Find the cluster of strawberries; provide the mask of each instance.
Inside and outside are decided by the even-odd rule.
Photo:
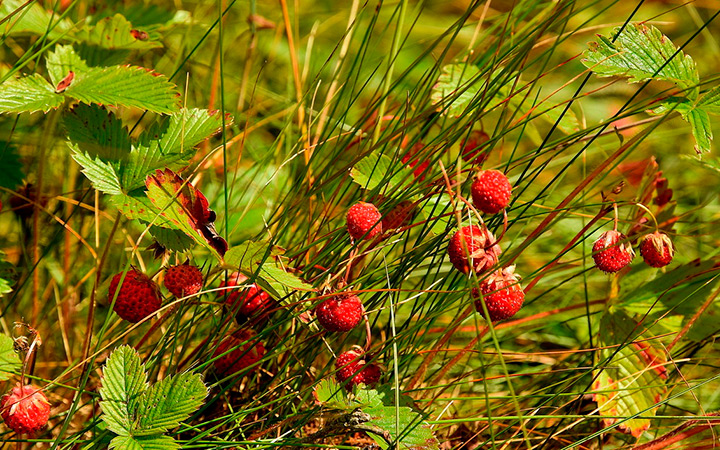
[[[625,235],[615,229],[604,232],[593,244],[593,258],[597,267],[605,273],[615,273],[631,263],[635,255],[631,243]],[[639,249],[645,263],[656,268],[664,267],[672,261],[675,252],[672,242],[667,234],[659,231],[644,235],[640,243]]]

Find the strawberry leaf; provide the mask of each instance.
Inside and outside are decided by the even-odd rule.
[[[132,433],[135,424],[137,408],[141,396],[148,388],[147,378],[144,367],[137,352],[127,345],[116,348],[109,357],[103,370],[102,385],[99,392],[102,399],[100,403],[103,413],[102,418],[110,430],[122,436],[126,436]]]
[[[614,43],[610,38],[598,35],[598,41],[589,44],[590,49],[584,53],[585,58],[581,62],[599,76],[603,77],[616,76],[628,77],[630,83],[642,82],[650,79],[670,81],[682,88],[690,90],[688,96],[692,99],[697,98],[697,86],[699,82],[699,74],[695,63],[692,58],[681,51],[676,53],[677,49],[670,39],[665,36],[654,26],[637,23],[630,23],[620,32],[620,28],[616,28],[611,35],[616,38]]]
[[[0,381],[4,381],[9,379],[14,375],[20,373],[21,367],[21,362],[19,356],[14,350],[14,342],[12,338],[4,334],[0,334]]]
[[[167,250],[179,252],[184,252],[190,249],[194,246],[195,242],[181,231],[167,228],[162,228],[158,226],[151,226],[149,231],[158,243]]]
[[[82,166],[82,172],[91,182],[94,188],[106,194],[113,195],[122,195],[122,189],[118,175],[112,165],[104,162],[98,157],[93,159],[89,154],[80,151],[75,148],[72,157],[76,162]]]
[[[88,67],[86,63],[75,51],[72,45],[57,45],[54,51],[49,53],[46,59],[46,65],[50,79],[53,85],[57,86],[64,77],[71,71],[77,74],[87,71]]]
[[[363,188],[370,191],[374,190],[379,186],[386,186],[387,191],[392,191],[410,185],[414,179],[411,169],[407,168],[399,163],[393,163],[390,157],[382,154],[370,154],[355,164],[350,173],[354,181]]]
[[[157,39],[158,36],[152,36],[148,33],[144,31],[134,29],[133,25],[122,14],[116,14],[111,17],[105,17],[92,27],[84,28],[73,36],[86,44],[108,49],[117,50],[127,50],[140,49],[144,50],[161,47],[163,46]]]
[[[128,156],[132,147],[128,131],[123,125],[121,120],[101,106],[78,104],[64,115],[63,121],[72,149],[77,152],[82,152],[94,157],[99,157],[105,162],[113,165],[117,172],[121,172],[121,164]]]
[[[28,2],[24,0],[5,0],[0,3],[0,17],[9,19],[9,25],[4,32],[11,35],[20,34],[33,34],[45,36],[46,39],[51,40],[67,37],[67,32],[73,28],[73,23],[68,19],[58,20],[58,16],[52,12],[47,10],[38,2]]]
[[[607,312],[601,320],[599,338],[601,369],[593,371],[597,378],[593,384],[593,396],[598,405],[600,415],[604,416],[603,423],[609,427],[618,421],[617,416],[628,417],[643,412],[643,416],[624,421],[617,428],[638,438],[650,425],[650,419],[646,417],[655,413],[657,403],[665,396],[666,390],[665,381],[667,374],[664,364],[664,353],[646,332],[641,334],[637,323],[621,311]]]
[[[58,108],[64,102],[64,96],[55,92],[55,88],[37,73],[29,76],[7,81],[0,85],[0,113],[9,113],[34,112],[41,111],[46,112],[51,109]]]
[[[711,142],[713,137],[710,118],[706,111],[696,108],[689,111],[687,114],[683,115],[683,118],[690,123],[693,136],[695,140],[695,149],[698,154],[705,152],[709,152],[711,149]]]
[[[318,383],[314,388],[313,393],[316,402],[328,408],[343,410],[352,410],[354,407],[353,403],[348,399],[344,388],[332,378],[325,378]]]
[[[124,193],[110,197],[109,201],[124,215],[129,219],[133,220],[137,219],[159,227],[175,229],[178,227],[172,221],[161,215],[161,211],[153,204],[142,189],[136,189],[128,193]]]
[[[108,447],[111,450],[115,449],[122,450],[175,450],[180,448],[180,445],[170,437],[166,436],[150,436],[146,437],[124,436],[118,436],[113,438]]]
[[[720,86],[716,86],[703,94],[696,103],[696,106],[701,109],[710,114],[720,115]]]
[[[141,67],[131,66],[112,66],[110,67],[92,67],[85,72],[79,74],[64,94],[81,102],[89,104],[93,103],[111,106],[124,106],[135,107],[159,113],[170,113],[178,110],[177,98],[179,95],[174,84],[169,81],[165,76]]]
[[[141,395],[138,405],[138,418],[133,435],[137,436],[144,435],[150,435],[165,432],[175,427],[201,406],[208,392],[199,374],[190,373],[188,372],[168,377],[157,383]]]

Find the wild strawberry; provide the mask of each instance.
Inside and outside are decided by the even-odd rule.
[[[346,332],[351,330],[362,320],[363,314],[363,306],[361,300],[355,295],[342,295],[340,296],[332,297],[325,300],[315,308],[315,314],[320,325],[328,331],[335,332]]]
[[[382,229],[386,231],[403,227],[410,224],[414,213],[415,206],[413,202],[407,201],[402,201],[393,207],[382,219]]]
[[[462,227],[451,239],[448,246],[448,252],[451,262],[455,268],[463,273],[468,275],[471,265],[476,273],[484,272],[497,263],[501,250],[500,246],[496,243],[495,238],[489,230],[483,226],[482,228],[476,225]]]
[[[512,195],[511,191],[512,187],[508,179],[502,172],[495,170],[485,170],[477,173],[471,187],[471,192],[474,206],[479,210],[487,214],[494,214],[500,212],[509,205]]]
[[[229,351],[226,355],[220,357],[214,361],[214,366],[217,373],[222,376],[228,376],[245,369],[255,364],[265,356],[266,350],[263,344],[252,330],[243,328],[222,340],[213,354],[213,359]],[[257,366],[256,367],[250,370],[255,370]]]
[[[481,152],[482,145],[489,140],[489,136],[485,132],[478,130],[474,130],[470,134],[461,144],[461,155],[463,160],[472,164],[480,166],[488,157],[488,152]]]
[[[117,294],[113,309],[120,317],[132,323],[136,323],[158,310],[161,305],[161,299],[159,289],[156,283],[146,276],[132,267],[127,273],[124,278]],[[114,276],[111,281],[109,290],[108,301],[112,302],[116,295],[120,281],[123,276],[124,272],[120,272]]]
[[[276,303],[264,290],[254,283],[237,290],[233,290],[229,292],[226,290],[220,291],[219,296],[223,297],[227,295],[226,300],[226,304],[232,309],[238,308],[237,313],[247,318],[258,315],[276,306]],[[239,272],[234,272],[228,278],[228,286],[237,286],[244,283],[248,278]],[[221,287],[225,286],[225,282],[221,282]]]
[[[366,363],[364,359],[365,356],[363,352],[358,350],[349,350],[338,355],[335,365],[336,371],[336,377],[339,383],[345,383],[346,389],[351,390],[354,385],[363,384],[367,386],[373,386],[378,382],[382,374],[380,369],[377,365],[370,363]]]
[[[169,267],[166,272],[164,279],[164,285],[174,296],[179,298],[196,294],[202,289],[203,283],[203,275],[199,268],[193,265],[186,264],[182,264]]]
[[[486,279],[481,282],[479,292],[477,288],[473,290],[472,294],[476,298],[475,303],[475,307],[478,312],[483,313],[482,302],[485,302],[490,318],[493,322],[510,318],[516,314],[521,308],[523,304],[525,295],[523,290],[519,282],[519,278],[514,272],[514,266],[510,266],[504,269],[495,271]],[[478,294],[482,292],[482,297]]]
[[[625,235],[615,230],[603,232],[593,245],[593,258],[597,267],[602,271],[608,273],[613,273],[617,272],[630,263],[635,255],[633,250]]]
[[[421,152],[424,147],[422,142],[417,143],[408,151],[402,156],[401,161],[406,164],[411,168],[413,168],[413,175],[417,180],[422,181],[425,179],[427,170],[430,163],[426,158],[421,163],[419,158],[414,158],[417,154]]]
[[[640,253],[645,263],[653,267],[658,268],[666,266],[672,261],[674,254],[674,248],[672,242],[667,234],[657,231],[647,235],[642,240],[640,246]]]
[[[382,222],[381,224],[382,215],[374,204],[363,202],[358,202],[351,207],[348,211],[346,217],[348,232],[354,240],[358,240],[362,238],[371,239],[382,232]]]
[[[22,388],[19,383],[9,393],[4,396],[0,402],[0,408],[2,417],[6,424],[10,428],[17,434],[31,434],[36,432],[46,426],[50,415],[50,404],[42,391],[38,388],[32,385],[26,385]]]

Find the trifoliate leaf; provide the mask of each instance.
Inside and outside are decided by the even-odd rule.
[[[132,433],[135,427],[137,407],[141,396],[148,388],[147,379],[144,366],[141,362],[139,354],[129,346],[120,346],[109,357],[103,370],[102,385],[99,392],[102,399],[100,403],[103,413],[102,418],[110,430],[117,434],[126,436]]]
[[[589,68],[599,76],[619,76],[628,77],[631,83],[646,81],[650,79],[670,81],[685,89],[692,89],[688,96],[692,99],[697,98],[697,86],[699,82],[699,74],[695,63],[692,58],[681,51],[676,54],[677,47],[654,26],[638,23],[629,23],[621,32],[619,27],[613,31],[612,36],[617,37],[613,43],[611,38],[598,35],[598,42],[589,43],[590,49],[586,51],[582,63]]]
[[[72,45],[57,45],[53,51],[48,53],[46,64],[49,76],[53,85],[57,86],[60,81],[67,76],[70,71],[78,74],[87,71],[88,67],[85,61],[81,59],[79,55],[75,51]]]
[[[165,378],[154,385],[142,394],[138,406],[140,413],[133,435],[150,435],[165,432],[175,427],[201,406],[208,391],[199,374],[189,373],[184,373]]]
[[[55,92],[55,88],[37,73],[29,76],[7,81],[0,85],[0,113],[12,113],[31,112],[41,111],[46,112],[51,109],[59,107],[64,102],[64,96]]]
[[[9,379],[14,375],[20,373],[21,367],[21,361],[18,355],[14,350],[14,342],[12,338],[4,334],[0,334],[0,381],[4,381]]]
[[[174,84],[163,75],[141,67],[131,66],[112,66],[110,67],[93,67],[83,73],[77,74],[76,78],[64,94],[81,102],[89,104],[93,103],[111,106],[122,106],[135,107],[159,113],[169,113],[179,110],[177,99],[179,95]]]

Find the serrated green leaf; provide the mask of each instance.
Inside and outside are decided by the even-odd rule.
[[[391,192],[404,186],[411,184],[414,179],[410,169],[403,165],[397,163],[393,164],[392,160],[388,156],[381,154],[370,154],[355,164],[351,171],[351,176],[356,183],[367,190],[375,190],[379,185],[387,186],[387,190]]]
[[[149,148],[158,148],[163,154],[182,153],[196,146],[209,137],[221,131],[223,120],[221,112],[195,108],[191,109],[183,109],[166,117],[156,125],[151,127],[142,134],[139,140],[142,145]],[[224,125],[228,126],[232,124],[232,116],[227,115]]]
[[[666,64],[670,57],[674,55],[677,49],[670,39],[665,36],[654,26],[637,23],[629,23],[613,43],[610,38],[599,36],[597,42],[590,43],[590,49],[584,53],[585,58],[581,60],[584,65],[589,68],[599,76],[619,76],[628,77],[631,83],[645,81],[649,79],[670,81],[685,89],[692,89],[688,97],[693,98],[697,96],[697,86],[699,82],[699,74],[694,61],[690,56],[680,52],[676,55]],[[613,37],[619,32],[620,28],[616,28],[613,33]]]
[[[18,355],[14,350],[14,342],[12,338],[4,334],[0,334],[0,381],[8,380],[12,376],[20,373],[21,367],[22,366],[21,361]]]
[[[0,87],[0,113],[12,113],[31,112],[41,111],[46,112],[51,109],[59,107],[63,103],[64,99],[63,95],[56,93],[54,87],[41,76],[37,74],[6,81]]]
[[[154,385],[141,396],[138,406],[139,410],[138,419],[133,435],[150,435],[165,432],[175,427],[201,406],[208,391],[199,374],[189,372],[168,377]]]
[[[63,121],[69,139],[82,152],[92,157],[100,157],[103,161],[112,165],[119,171],[120,163],[127,159],[132,147],[128,131],[121,120],[101,106],[79,104],[64,114]]]
[[[122,195],[122,189],[118,175],[115,171],[114,167],[104,162],[99,158],[94,159],[87,154],[82,152],[76,147],[72,146],[73,150],[72,158],[82,167],[81,171],[92,183],[94,188],[106,194],[113,195]]]
[[[138,353],[127,345],[116,348],[108,359],[103,370],[102,385],[99,392],[102,399],[100,403],[103,413],[103,420],[111,431],[120,435],[126,436],[133,432],[136,419],[137,406],[142,395],[148,388],[146,372]]]
[[[692,103],[687,98],[681,97],[669,97],[657,106],[647,111],[649,114],[656,115],[664,115],[670,112],[677,112],[684,115],[688,113],[693,107]]]
[[[177,229],[177,227],[172,221],[161,215],[160,211],[150,200],[142,189],[137,189],[130,192],[110,197],[109,202],[113,205],[124,215],[131,220],[140,220],[164,228]]]
[[[696,103],[696,106],[702,109],[707,113],[716,115],[720,114],[720,86],[716,86],[703,94]]]
[[[80,58],[71,45],[57,45],[53,51],[48,53],[46,60],[46,64],[51,83],[56,86],[71,70],[76,74],[87,71],[88,67],[85,61]]]
[[[58,20],[58,16],[42,7],[41,3],[37,2],[27,2],[24,0],[5,0],[0,3],[0,17],[5,18],[22,6],[25,6],[21,11],[9,19],[8,23],[3,25],[6,34],[28,34],[46,35],[47,39],[52,40],[63,37],[73,27],[73,23],[68,19]]]
[[[442,67],[437,83],[433,86],[431,94],[431,100],[433,104],[442,109],[443,114],[455,117],[460,116],[468,112],[466,110],[470,103],[478,94],[485,84],[480,78],[480,71],[476,66],[461,64],[449,64]]]
[[[314,388],[313,392],[316,402],[326,407],[342,410],[351,410],[356,406],[348,399],[344,388],[332,378],[325,378],[318,383]]]
[[[600,415],[605,417],[603,421],[607,427],[618,421],[616,416],[628,417],[642,412],[644,417],[631,419],[622,423],[618,428],[637,437],[650,427],[650,419],[645,416],[653,416],[656,409],[654,405],[660,401],[666,392],[665,380],[666,376],[663,351],[655,348],[655,344],[647,333],[640,335],[641,328],[622,311],[607,312],[601,320],[601,332],[598,336],[600,357],[604,364],[604,369],[593,371],[597,377],[593,384],[594,398],[598,405]]]
[[[10,142],[6,141],[0,140],[0,167],[2,167],[2,171],[0,171],[0,186],[11,189],[14,189],[21,184],[24,178],[23,166],[16,148]]]
[[[145,437],[123,436],[118,436],[113,438],[109,445],[109,449],[128,450],[175,450],[180,448],[180,445],[170,437],[166,436],[151,436]]]
[[[97,22],[94,26],[84,28],[79,32],[75,34],[75,38],[87,44],[107,49],[118,50],[148,49],[161,47],[163,45],[156,40],[157,36],[151,36],[142,30],[135,30],[140,33],[132,33],[133,26],[122,14],[116,14],[111,17],[106,17]]]
[[[429,424],[424,420],[422,416],[411,407],[411,402],[406,396],[401,396],[401,403],[398,408],[394,403],[394,392],[386,387],[382,387],[377,390],[372,389],[368,390],[361,389],[356,392],[356,400],[360,405],[362,411],[372,417],[365,425],[373,426],[385,431],[397,445],[395,448],[413,450],[433,450],[439,448],[439,443],[433,434]],[[370,434],[381,448],[385,449],[389,448],[388,443],[382,438],[374,434]]]
[[[190,249],[195,245],[194,241],[182,232],[178,230],[163,228],[156,226],[151,226],[149,231],[158,243],[168,250],[179,252],[184,252]]]
[[[691,125],[692,133],[696,144],[695,149],[698,154],[711,151],[711,142],[713,137],[710,119],[709,115],[704,110],[696,108],[691,110],[683,116]]]
[[[159,113],[170,113],[178,110],[178,93],[175,85],[168,80],[165,76],[140,67],[132,66],[114,66],[105,68],[97,67],[90,68],[87,72],[79,74],[64,94],[81,102],[89,104],[95,103],[103,105],[135,107]]]

